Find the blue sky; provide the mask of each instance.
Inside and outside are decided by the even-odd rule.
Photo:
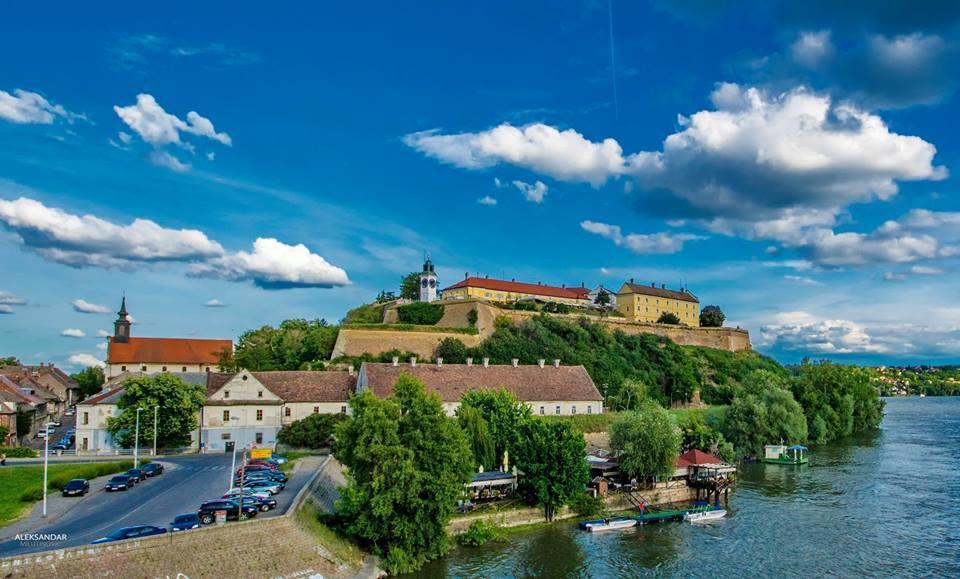
[[[735,2],[613,2],[438,3],[266,7],[252,3],[167,3],[163,10],[112,3],[43,9],[21,3],[6,9],[0,74],[0,351],[28,360],[76,366],[104,356],[102,330],[110,330],[123,291],[135,320],[134,335],[224,337],[290,317],[338,319],[350,308],[397,284],[430,251],[444,286],[470,272],[548,283],[617,286],[628,278],[688,287],[750,332],[757,349],[790,363],[806,355],[859,363],[960,361],[960,307],[957,303],[960,209],[954,175],[960,163],[956,94],[960,6],[951,2]]]

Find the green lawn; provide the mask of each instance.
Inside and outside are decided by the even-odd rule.
[[[310,456],[312,453],[299,451],[284,452],[283,454],[288,460],[284,463],[280,465],[280,470],[283,472],[290,472],[293,470],[296,461],[306,456]]]
[[[363,553],[358,546],[346,538],[339,535],[320,520],[322,516],[320,512],[311,500],[307,500],[295,513],[295,519],[303,529],[314,535],[318,542],[340,560],[355,567],[361,565],[363,561]]]
[[[0,527],[5,526],[22,515],[43,497],[43,466],[9,466],[0,468]],[[75,478],[89,479],[130,469],[133,465],[131,461],[121,461],[119,462],[103,462],[80,464],[60,464],[50,465],[48,469],[48,482],[49,492],[59,492],[68,481]]]

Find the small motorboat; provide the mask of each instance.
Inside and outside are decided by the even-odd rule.
[[[704,522],[720,519],[726,516],[727,512],[722,509],[715,509],[713,510],[699,510],[687,512],[683,518],[684,521],[693,523]]]
[[[601,532],[628,529],[637,525],[637,520],[626,518],[615,518],[602,520],[592,521],[581,524],[582,528],[590,532]]]

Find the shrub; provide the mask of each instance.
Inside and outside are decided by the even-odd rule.
[[[466,546],[481,546],[492,540],[495,541],[500,541],[504,540],[504,532],[501,526],[492,521],[479,520],[472,522],[467,531],[456,535],[456,540],[458,544]]]
[[[21,494],[20,499],[23,502],[35,502],[43,499],[43,492],[41,487],[37,486],[35,487],[31,487],[26,490]]]
[[[465,363],[467,355],[467,349],[463,342],[455,338],[444,338],[437,347],[435,351],[435,357],[440,358],[449,363],[460,364]]]
[[[671,312],[663,312],[658,319],[656,323],[660,324],[679,325],[680,321],[679,317]]]
[[[419,325],[435,325],[443,316],[444,308],[442,305],[422,302],[417,302],[397,308],[398,318],[401,323]]]
[[[700,315],[700,326],[705,327],[722,327],[725,320],[725,315],[719,307],[715,305],[708,305],[703,308]]]
[[[27,447],[0,447],[0,453],[5,454],[9,458],[33,458],[37,456],[37,452]]]
[[[591,517],[600,514],[605,509],[605,502],[603,497],[584,493],[573,500],[570,507],[581,517]]]
[[[478,320],[478,314],[476,309],[473,309],[468,312],[467,317],[467,322],[470,327],[475,327]]]
[[[371,304],[367,305],[363,305],[348,311],[343,321],[345,324],[362,323],[381,323],[383,320],[383,305],[379,304]]]
[[[315,449],[328,448],[332,445],[334,432],[337,425],[346,418],[344,414],[321,414],[313,414],[283,427],[277,435],[277,441],[290,447]]]

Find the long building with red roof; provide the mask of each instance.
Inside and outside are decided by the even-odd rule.
[[[590,290],[584,287],[570,286],[552,286],[539,283],[518,282],[514,280],[502,280],[493,278],[472,276],[466,275],[465,279],[444,289],[442,293],[443,299],[457,299],[480,298],[492,301],[511,302],[521,300],[536,300],[563,303],[569,305],[586,305],[590,303],[588,295]]]

